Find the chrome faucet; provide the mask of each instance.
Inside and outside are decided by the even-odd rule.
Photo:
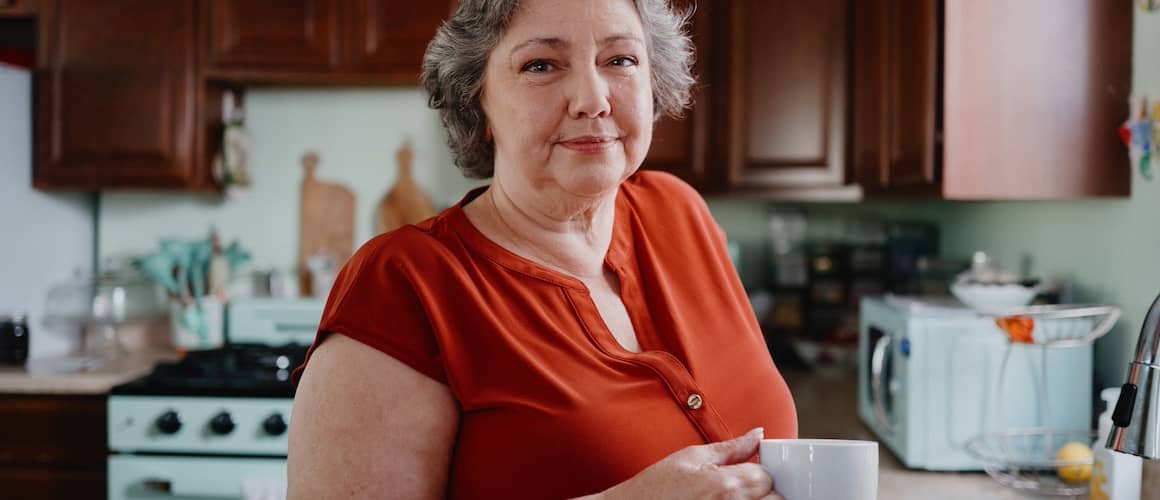
[[[1112,417],[1113,427],[1106,446],[1112,450],[1151,459],[1160,459],[1160,297],[1156,298],[1149,310],[1138,341],[1135,361],[1131,363],[1128,381],[1123,386]]]

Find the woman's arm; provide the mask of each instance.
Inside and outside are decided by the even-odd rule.
[[[416,371],[398,360],[343,335],[333,334],[316,348],[302,377],[294,400],[290,425],[288,469],[288,499],[404,498],[409,499],[444,499],[451,455],[458,425],[458,408],[448,387]]]

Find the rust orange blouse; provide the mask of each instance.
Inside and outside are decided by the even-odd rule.
[[[789,438],[798,435],[793,398],[771,359],[727,251],[724,236],[696,191],[672,175],[642,170],[624,182],[617,196],[613,238],[604,263],[619,277],[622,298],[637,334],[642,353],[627,352],[611,335],[582,282],[524,259],[491,242],[470,223],[461,207],[484,190],[474,190],[459,204],[416,226],[408,226],[376,238],[364,245],[341,271],[324,312],[315,346],[331,332],[340,332],[396,358],[420,372],[449,386],[460,406],[460,425],[451,464],[449,498],[566,498],[599,492],[627,479],[653,463],[686,446],[733,438],[762,425],[768,438]]]

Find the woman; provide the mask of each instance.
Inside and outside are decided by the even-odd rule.
[[[289,456],[291,498],[627,498],[778,498],[767,474],[752,460],[761,437],[796,437],[797,427],[792,398],[770,358],[726,250],[724,236],[695,190],[668,174],[637,171],[649,147],[653,121],[662,113],[677,114],[689,100],[691,49],[680,18],[661,0],[462,0],[457,14],[438,32],[425,57],[424,84],[443,119],[457,165],[469,175],[492,181],[433,219],[374,238],[348,262],[333,289],[295,399]]]

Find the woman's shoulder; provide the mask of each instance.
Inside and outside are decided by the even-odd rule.
[[[444,213],[418,224],[409,225],[375,236],[358,248],[346,265],[354,272],[392,269],[394,273],[411,274],[409,271],[421,269],[437,269],[439,264],[444,264],[453,257],[451,248],[447,240],[448,236],[443,219]]]

